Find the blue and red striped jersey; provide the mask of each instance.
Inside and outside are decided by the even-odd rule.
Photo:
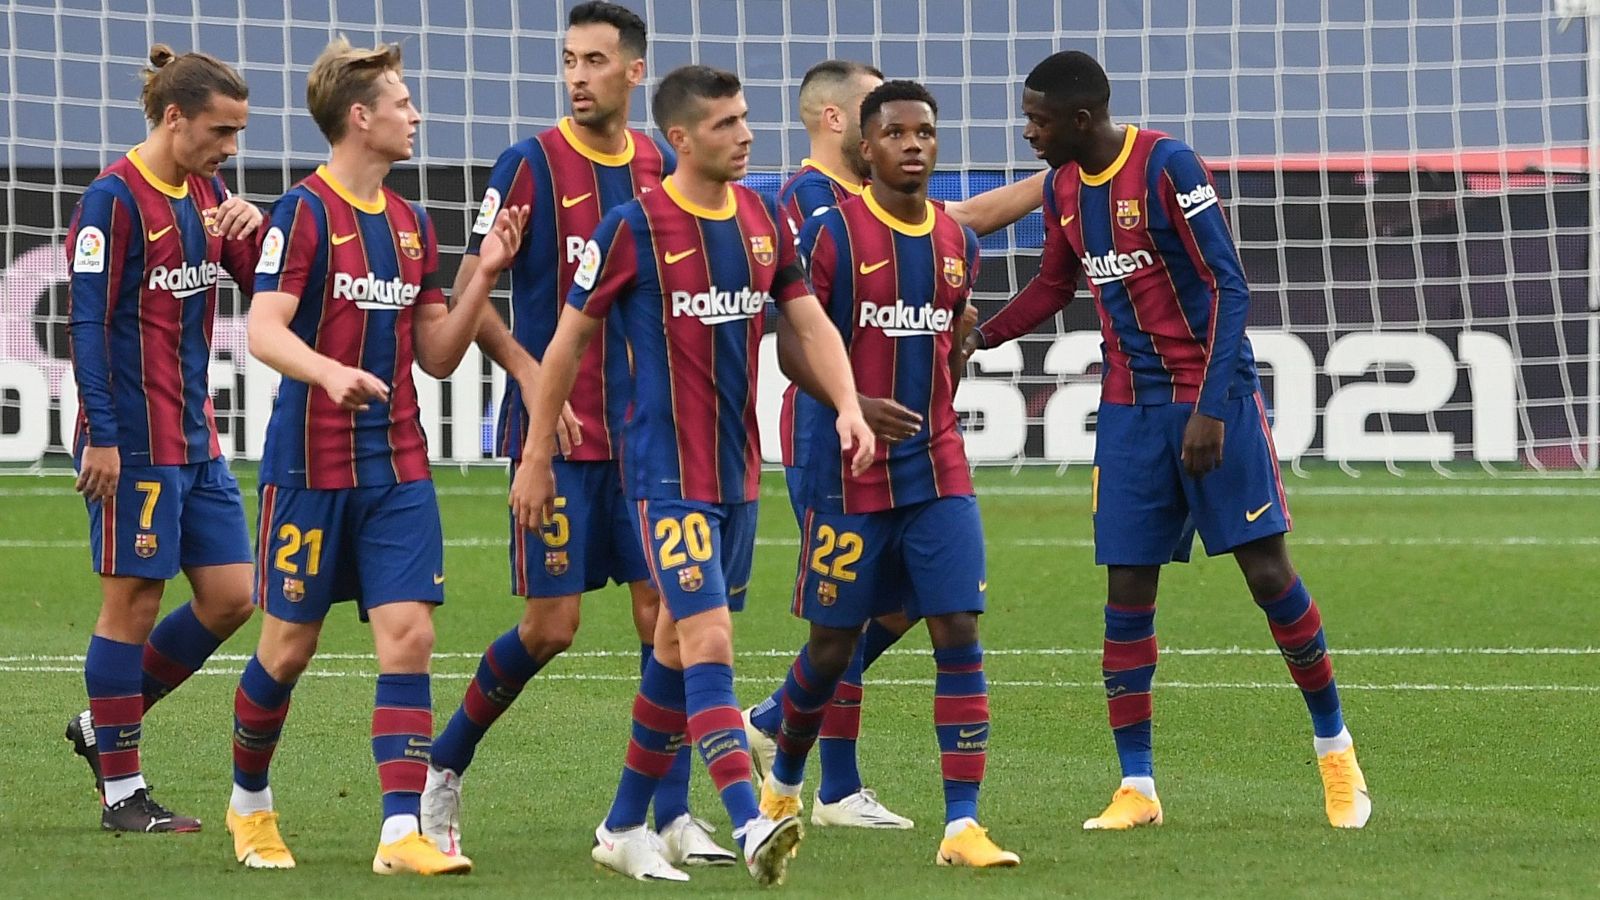
[[[319,387],[285,377],[281,382],[268,425],[260,472],[262,482],[287,487],[338,489],[395,484],[431,477],[413,377],[415,305],[446,302],[440,283],[436,237],[425,211],[387,187],[375,203],[354,198],[323,166],[277,201],[263,241],[256,279],[256,293],[283,292],[300,298],[289,328],[316,351],[344,365],[365,369],[389,384],[389,402],[370,401],[367,411],[344,410]]]
[[[796,234],[800,233],[806,221],[827,211],[853,196],[861,195],[863,188],[845,181],[812,159],[806,158],[799,169],[781,187],[778,196],[779,206]],[[792,382],[783,392],[779,423],[779,435],[782,464],[786,467],[805,466],[796,438],[797,432],[806,430],[796,421],[796,398],[800,391]]]
[[[766,302],[784,303],[808,293],[795,256],[795,240],[772,200],[739,185],[730,185],[725,206],[713,211],[683,198],[669,177],[655,190],[610,211],[601,222],[580,263],[569,302],[585,314],[601,320],[618,310],[634,367],[633,406],[624,431],[623,473],[633,499],[680,499],[716,503],[743,502],[758,499],[760,458],[755,406],[757,370]]]
[[[249,294],[253,284],[258,236],[226,241],[217,226],[217,208],[230,194],[220,177],[189,176],[182,185],[167,184],[150,171],[135,149],[106,168],[86,189],[73,215],[66,244],[71,275],[69,309],[70,351],[79,398],[75,446],[116,446],[128,465],[179,465],[207,461],[221,455],[208,378],[217,284],[225,271]]]
[[[1040,274],[980,330],[990,347],[1032,330],[1072,299],[1080,272],[1087,277],[1100,319],[1103,342],[1102,402],[1127,405],[1193,403],[1200,413],[1220,418],[1225,400],[1255,392],[1259,384],[1251,345],[1244,333],[1250,298],[1240,259],[1208,168],[1189,146],[1167,134],[1128,126],[1121,155],[1105,172],[1090,176],[1073,163],[1051,171],[1046,183],[1044,205],[1046,232]]]
[[[466,251],[474,254],[503,206],[531,206],[531,214],[522,245],[512,262],[511,328],[519,343],[536,359],[543,358],[585,246],[604,213],[654,188],[674,169],[675,157],[643,133],[629,129],[623,152],[605,155],[586,146],[573,133],[571,119],[562,119],[557,126],[509,147],[495,163]],[[623,423],[630,395],[630,372],[620,325],[613,318],[583,358],[569,403],[582,423],[582,441],[567,458],[574,460],[607,460],[618,455],[612,433]],[[528,423],[519,383],[509,379],[499,412],[497,446],[499,454],[520,460]]]
[[[975,233],[929,202],[925,221],[912,226],[882,208],[869,190],[808,221],[799,241],[802,255],[808,259],[812,288],[846,343],[857,390],[865,396],[889,398],[924,416],[920,433],[899,443],[879,442],[873,464],[859,477],[850,472],[850,455],[841,448],[833,412],[808,395],[798,399],[800,421],[805,425],[806,496],[809,507],[825,512],[870,513],[938,498],[974,493],[954,403],[954,388],[949,362],[959,317],[970,297],[979,264],[979,244]]]

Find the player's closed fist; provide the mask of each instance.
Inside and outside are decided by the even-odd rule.
[[[369,407],[369,401],[387,402],[389,394],[388,386],[375,375],[365,370],[353,367],[341,366],[335,369],[323,380],[322,387],[331,399],[345,410],[366,411]]]
[[[962,356],[963,362],[969,361],[972,355],[977,351],[984,348],[980,332],[978,331],[975,322],[966,332],[962,340]]]
[[[523,463],[518,466],[507,503],[522,530],[537,531],[554,510],[555,484],[553,469],[548,459],[543,459],[526,454]]]
[[[217,227],[225,239],[238,239],[253,234],[263,220],[264,216],[261,210],[254,204],[238,196],[230,196],[217,207]]]
[[[82,453],[75,488],[87,500],[93,502],[107,502],[115,497],[120,476],[120,453],[117,447],[105,447],[87,446]]]
[[[480,245],[480,264],[493,272],[502,271],[510,265],[515,254],[521,245],[523,233],[530,213],[530,207],[523,205],[504,208],[497,216],[491,229]]]
[[[1184,467],[1191,476],[1197,478],[1219,467],[1222,461],[1224,433],[1224,423],[1220,420],[1195,412],[1189,419],[1184,432],[1181,456]]]

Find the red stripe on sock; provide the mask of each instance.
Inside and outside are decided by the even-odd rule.
[[[1125,694],[1109,699],[1108,704],[1110,724],[1113,729],[1121,728],[1140,723],[1151,719],[1153,710],[1152,695],[1148,692],[1133,694]]]
[[[1155,635],[1134,641],[1124,642],[1106,639],[1103,645],[1103,670],[1110,672],[1126,671],[1156,664],[1158,660],[1158,650]]]
[[[1288,667],[1292,678],[1298,687],[1304,691],[1315,692],[1324,689],[1333,681],[1334,675],[1332,664],[1330,659],[1325,654],[1318,662],[1307,668]]]
[[[95,727],[127,727],[139,725],[142,721],[144,706],[142,693],[130,696],[90,698],[89,704]]]
[[[984,663],[980,660],[972,663],[950,664],[940,663],[936,665],[936,672],[942,674],[964,674],[982,671]]]
[[[750,776],[750,754],[740,739],[743,734],[743,724],[740,712],[733,707],[724,705],[704,709],[687,719],[688,732],[706,763],[714,784],[719,792],[741,780],[749,781]],[[718,738],[719,731],[727,736]],[[706,740],[708,736],[719,739]]]
[[[151,644],[147,643],[143,647],[142,666],[143,672],[164,685],[170,690],[177,687],[193,674],[194,670],[162,653]]]
[[[633,714],[634,721],[650,730],[670,735],[685,732],[689,727],[686,713],[682,710],[675,710],[657,705],[641,694],[637,694],[634,701]]]
[[[102,778],[107,780],[140,774],[141,769],[139,751],[137,747],[124,750],[107,751],[101,748],[99,758]]]
[[[857,697],[856,701],[846,701],[842,703],[838,692],[834,699],[825,709],[819,735],[820,739],[835,739],[858,740],[861,729],[861,708],[859,704],[860,689],[856,688]]]
[[[669,773],[676,757],[676,752],[665,752],[649,750],[630,739],[625,758],[625,766],[650,778],[659,779],[666,777]]]
[[[985,774],[987,753],[980,753],[941,752],[940,761],[942,777],[947,780],[978,783],[982,781]]]
[[[723,753],[706,765],[715,786],[719,793],[728,787],[740,781],[750,781],[751,759],[747,750],[740,749]]]
[[[408,735],[431,736],[433,732],[432,723],[432,711],[427,709],[384,707],[380,706],[374,708],[372,720],[372,737],[380,737],[398,735]]]
[[[489,728],[507,708],[493,703],[483,692],[475,678],[469,685],[462,702],[462,709],[468,719],[478,726],[484,728]]]
[[[421,760],[409,759],[400,759],[381,763],[377,765],[382,793],[402,792],[421,793],[425,786],[427,771],[427,764]]]
[[[1302,646],[1314,639],[1317,633],[1323,626],[1318,608],[1313,600],[1303,615],[1293,622],[1282,624],[1269,622],[1270,628],[1276,642],[1282,647],[1294,648]]]
[[[988,698],[986,694],[967,696],[935,696],[934,701],[934,725],[969,724],[989,721]]]

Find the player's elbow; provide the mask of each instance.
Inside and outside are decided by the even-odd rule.
[[[437,355],[423,353],[419,351],[416,355],[416,361],[419,368],[430,377],[437,379],[445,379],[454,372],[457,360],[453,361]]]

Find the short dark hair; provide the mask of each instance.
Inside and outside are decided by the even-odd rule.
[[[636,58],[644,58],[647,47],[647,27],[643,19],[633,11],[621,5],[601,0],[590,0],[573,7],[568,16],[568,27],[592,24],[609,24],[618,30],[622,47]]]
[[[701,100],[718,99],[734,96],[743,88],[737,74],[703,65],[691,64],[674,69],[663,78],[652,99],[652,115],[658,128],[663,134],[673,125],[687,124],[685,119]]]
[[[810,67],[804,75],[801,84],[801,90],[805,91],[807,87],[816,81],[843,81],[861,74],[866,74],[881,80],[885,77],[880,70],[873,66],[860,62],[837,59],[826,59]]]
[[[870,119],[877,116],[885,103],[900,101],[913,101],[927,104],[937,120],[938,110],[937,103],[929,91],[918,82],[907,80],[889,80],[878,86],[863,99],[860,111],[860,118],[863,128]]]
[[[1095,110],[1109,105],[1111,89],[1107,75],[1099,63],[1089,54],[1075,50],[1055,53],[1035,66],[1025,81],[1025,88],[1043,93],[1053,103],[1061,104],[1077,109]]]

